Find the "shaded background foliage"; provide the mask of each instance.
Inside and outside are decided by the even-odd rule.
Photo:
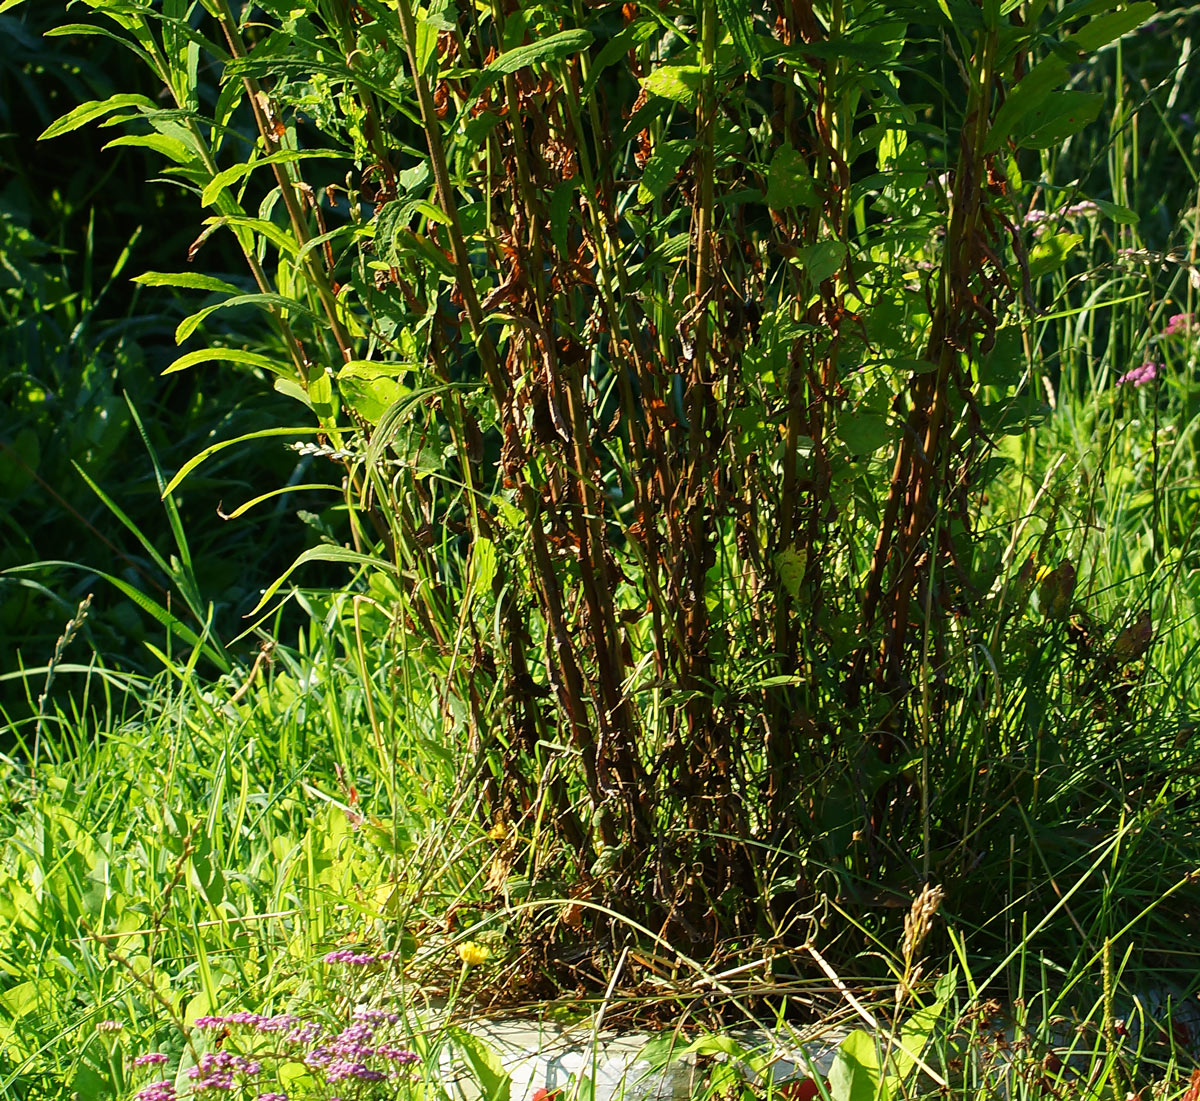
[[[184,309],[167,291],[150,295],[131,278],[142,271],[174,267],[183,261],[198,230],[193,198],[158,177],[156,160],[138,148],[102,149],[115,132],[85,127],[52,142],[37,142],[37,135],[74,104],[124,91],[159,96],[162,86],[118,43],[99,37],[47,38],[44,33],[68,20],[65,3],[25,4],[0,20],[0,249],[0,569],[51,560],[74,564],[0,578],[0,673],[44,665],[75,606],[88,591],[95,594],[82,646],[146,672],[158,664],[140,645],[142,638],[163,645],[161,623],[90,569],[108,571],[165,607],[174,582],[86,482],[85,472],[163,554],[176,554],[149,452],[170,472],[213,439],[283,416],[286,400],[240,377],[218,380],[200,373],[160,377],[177,352],[172,333]],[[217,518],[217,504],[249,496],[257,485],[285,483],[312,463],[278,446],[260,448],[252,463],[214,462],[181,507],[199,591],[214,604],[216,635],[229,640],[239,633],[253,596],[307,541],[306,529],[294,522],[296,508],[325,506],[304,500],[232,526]],[[27,712],[27,688],[17,679],[0,683],[0,700],[15,720]],[[261,341],[255,319],[238,318],[223,327],[228,340]],[[223,271],[238,261],[219,238],[205,250],[209,270]],[[129,406],[146,428],[144,441]]]

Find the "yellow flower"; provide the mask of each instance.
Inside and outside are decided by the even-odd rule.
[[[474,941],[466,941],[456,946],[456,951],[463,963],[469,967],[483,964],[491,955],[490,950]]]
[[[503,819],[499,819],[487,834],[488,838],[495,841],[500,841],[504,840],[508,833],[508,828]]]

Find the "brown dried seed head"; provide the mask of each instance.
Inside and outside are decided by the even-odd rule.
[[[920,950],[931,929],[933,919],[939,909],[944,898],[944,890],[939,886],[931,886],[927,883],[914,900],[905,921],[905,931],[902,951],[906,961],[911,961]]]

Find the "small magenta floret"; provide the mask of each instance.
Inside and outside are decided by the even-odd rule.
[[[168,1055],[160,1052],[150,1052],[135,1057],[132,1062],[134,1066],[142,1066],[159,1064],[163,1064],[169,1061]]]
[[[176,1101],[177,1096],[174,1084],[171,1080],[162,1080],[144,1086],[135,1096],[135,1101]]]
[[[351,1080],[370,1082],[382,1081],[387,1077],[384,1073],[367,1067],[364,1063],[347,1060],[334,1060],[325,1069],[325,1080],[330,1083]]]
[[[1152,360],[1147,360],[1140,367],[1132,369],[1118,379],[1118,385],[1129,384],[1135,387],[1140,387],[1152,382],[1158,377],[1160,366]]]

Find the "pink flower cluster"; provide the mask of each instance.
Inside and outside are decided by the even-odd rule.
[[[1135,387],[1141,387],[1155,380],[1158,376],[1161,366],[1152,360],[1147,360],[1139,367],[1132,369],[1118,379],[1118,385],[1129,384]]]
[[[1192,315],[1188,313],[1178,313],[1170,317],[1167,325],[1161,335],[1167,337],[1186,334],[1191,330],[1193,323]]]
[[[1083,200],[1076,203],[1062,207],[1055,211],[1045,211],[1034,209],[1029,210],[1024,218],[1026,224],[1038,227],[1052,219],[1059,220],[1078,217],[1093,216],[1101,213],[1099,206],[1091,200]]]
[[[206,1090],[230,1090],[234,1088],[237,1076],[256,1077],[262,1072],[262,1066],[260,1062],[226,1051],[219,1051],[214,1053],[208,1052],[201,1055],[199,1063],[188,1071],[188,1075],[193,1081],[193,1091],[198,1092]]]
[[[169,1080],[162,1080],[144,1086],[135,1096],[135,1101],[176,1101],[177,1096],[174,1084]]]
[[[323,957],[323,962],[327,964],[344,964],[354,966],[368,966],[392,960],[396,954],[389,951],[376,954],[366,953],[357,953],[349,949],[343,949],[330,952]]]
[[[339,1083],[378,1083],[397,1079],[401,1068],[419,1061],[416,1053],[386,1041],[385,1030],[399,1022],[399,1014],[383,1008],[359,1007],[341,1031],[322,1040],[323,1025],[288,1013],[271,1016],[247,1012],[202,1016],[195,1020],[196,1030],[243,1029],[254,1033],[275,1035],[274,1045],[257,1058],[222,1049],[201,1054],[197,1065],[186,1071],[191,1085],[183,1095],[177,1095],[174,1084],[166,1079],[147,1084],[135,1095],[135,1101],[182,1101],[182,1097],[198,1099],[247,1089],[250,1082],[267,1072],[275,1060],[301,1060],[330,1086]],[[163,1052],[150,1052],[134,1057],[133,1065],[139,1067],[168,1063],[169,1057]],[[255,1101],[289,1101],[285,1092],[258,1092]],[[337,962],[348,962],[343,952]]]

